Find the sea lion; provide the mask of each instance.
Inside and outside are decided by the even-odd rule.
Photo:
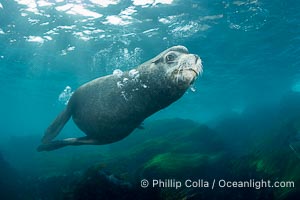
[[[166,107],[180,98],[195,80],[202,71],[202,65],[200,57],[194,54],[189,54],[188,49],[183,46],[174,46],[164,51],[152,59],[142,64],[135,69],[124,72],[116,69],[113,74],[95,79],[79,87],[74,93],[70,99],[64,111],[62,111],[47,129],[42,139],[42,144],[38,147],[37,151],[48,151],[60,148],[69,145],[97,145],[113,143],[122,139],[129,135],[134,129],[138,128],[145,119],[156,112]],[[61,140],[52,141],[59,133],[71,116],[76,124],[86,135],[85,137],[75,138],[69,138]]]

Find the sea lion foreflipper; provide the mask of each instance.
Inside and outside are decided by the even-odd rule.
[[[59,133],[66,123],[70,118],[71,116],[71,112],[69,108],[68,107],[63,111],[61,112],[47,129],[44,134],[43,139],[42,137],[42,142],[43,144],[48,143],[56,137]]]
[[[97,140],[91,139],[87,137],[82,137],[80,138],[69,138],[61,140],[52,141],[47,143],[41,144],[37,149],[37,151],[49,151],[57,149],[70,145],[78,146],[79,145],[88,145],[86,144],[92,145],[96,145],[100,143]]]

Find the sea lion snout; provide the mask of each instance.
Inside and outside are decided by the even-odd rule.
[[[195,70],[197,74],[197,76],[198,76],[203,73],[203,69],[202,62],[201,58],[197,55],[196,54],[192,54],[195,56],[195,64],[193,70]]]
[[[184,54],[179,55],[177,63],[172,69],[171,77],[174,83],[181,86],[185,87],[185,88],[190,86],[201,73],[202,75],[202,63],[201,59],[198,55],[194,54],[182,53]]]
[[[200,57],[198,55],[194,54],[189,54],[188,56],[190,57],[184,58],[188,60],[182,62],[186,62],[182,64],[186,67],[183,68],[184,71],[185,69],[193,71],[196,75],[197,76],[198,76],[203,73],[202,66],[202,61]]]

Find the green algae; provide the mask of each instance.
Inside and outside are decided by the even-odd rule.
[[[185,176],[191,172],[200,172],[204,170],[207,171],[207,168],[217,162],[221,157],[221,155],[213,155],[197,153],[192,154],[174,153],[162,153],[164,154],[159,154],[155,156],[145,164],[143,168],[144,174],[152,174],[154,171],[156,175],[160,175],[162,177],[176,177],[181,178]]]

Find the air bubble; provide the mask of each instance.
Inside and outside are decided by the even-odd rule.
[[[116,77],[121,78],[123,74],[123,71],[119,69],[115,69],[113,72],[113,75],[118,76]]]
[[[129,71],[129,76],[132,80],[137,81],[138,81],[138,79],[140,75],[139,76],[139,71],[135,70],[137,69],[133,69]]]
[[[57,100],[65,105],[67,105],[69,101],[69,100],[74,92],[73,92],[71,87],[70,86],[66,86],[64,90],[62,91],[64,92],[61,92],[58,98],[59,99]]]
[[[144,84],[142,84],[143,89],[144,88],[148,88],[148,86]]]
[[[128,78],[124,78],[123,81],[123,83],[127,83],[129,79]]]
[[[190,85],[190,89],[192,92],[196,92],[196,89],[194,85],[192,85],[191,87]]]
[[[231,2],[231,1],[225,4],[225,8],[226,12],[225,15],[227,18],[227,23],[228,21],[229,28],[237,30],[249,31],[253,30],[257,30],[264,26],[266,22],[269,15],[269,14],[268,10],[263,8],[261,4],[256,0],[246,0],[242,1],[237,1]]]
[[[123,85],[121,81],[118,81],[117,84],[118,88],[122,88],[124,85],[124,83]]]

